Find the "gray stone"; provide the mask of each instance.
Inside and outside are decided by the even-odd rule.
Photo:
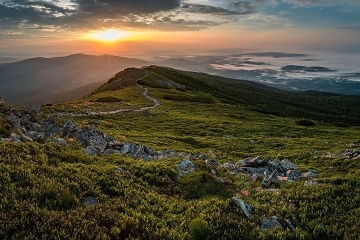
[[[317,182],[315,182],[311,179],[309,179],[306,181],[305,182],[304,184],[307,186],[310,186],[317,185]]]
[[[233,197],[233,201],[234,201],[236,205],[240,207],[248,219],[251,219],[252,215],[252,212],[251,205],[246,203],[243,201],[235,197]]]
[[[21,142],[21,137],[17,134],[15,133],[11,133],[11,141],[14,142]]]
[[[186,160],[181,160],[183,161],[179,164],[177,166],[179,170],[178,176],[181,177],[191,173],[194,173],[195,171],[195,165],[190,160],[184,159]]]
[[[289,228],[293,231],[295,231],[295,227],[294,226],[289,219],[284,219],[284,220],[287,224]]]
[[[87,146],[84,150],[85,153],[89,155],[100,155],[100,153],[95,147],[91,146]]]
[[[261,183],[262,186],[264,187],[268,187],[271,183],[273,181],[277,181],[278,179],[278,170],[274,170],[271,174],[268,173],[270,173],[269,171],[265,171],[264,174],[264,178],[262,182]]]
[[[139,146],[135,152],[132,157],[136,159],[139,158],[141,158],[144,153],[144,148],[143,146]]]
[[[271,218],[267,218],[263,219],[261,226],[261,230],[264,231],[266,231],[274,229],[275,227],[279,227],[282,228],[282,226],[278,221],[276,216],[272,216]]]
[[[287,172],[289,170],[294,170],[298,167],[292,163],[287,159],[283,159],[280,163],[279,169],[283,172]]]
[[[106,149],[108,150],[104,150],[106,151],[102,154],[106,155],[117,154],[121,154],[121,151],[114,149]]]
[[[53,142],[59,144],[63,146],[66,146],[67,144],[67,143],[64,139],[55,137],[47,140],[45,141],[47,142]]]
[[[97,202],[95,197],[91,196],[88,196],[82,199],[84,200],[82,202],[86,205],[91,206],[95,204],[97,203],[95,202]]]
[[[315,171],[310,169],[308,172],[304,173],[301,174],[301,177],[304,178],[311,178],[316,176],[316,175]]]
[[[12,126],[12,127],[16,129],[20,129],[21,127],[21,119],[18,117],[14,115],[10,115],[8,118],[8,120]]]
[[[297,180],[300,176],[300,172],[299,172],[295,170],[289,170],[286,172],[286,176],[288,180]]]
[[[259,157],[251,158],[250,156],[249,158],[245,158],[245,159],[239,162],[239,165],[245,167],[255,167],[255,168],[264,166],[268,163],[268,159],[262,159]]]
[[[25,135],[21,135],[20,138],[21,141],[24,142],[33,142],[32,138]]]
[[[210,169],[211,173],[214,175],[216,175],[216,171],[214,169]]]
[[[121,148],[121,153],[125,155],[126,154],[130,152],[130,143],[128,142],[124,142]]]

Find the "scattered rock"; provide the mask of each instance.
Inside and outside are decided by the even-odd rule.
[[[306,181],[305,182],[304,184],[307,186],[310,186],[317,185],[317,182],[315,182],[311,179],[309,179]]]
[[[59,144],[63,146],[66,146],[67,144],[67,143],[64,139],[55,137],[50,139],[49,139],[45,142],[53,142]]]
[[[177,165],[179,170],[178,176],[181,177],[182,177],[188,174],[196,172],[195,171],[195,165],[189,160],[185,160],[187,159],[184,160],[183,159],[181,163]]]
[[[248,219],[251,219],[252,212],[251,207],[251,205],[246,203],[243,201],[235,197],[233,197],[233,202],[239,207],[240,207]]]
[[[300,176],[301,175],[300,172],[299,172],[296,170],[289,170],[286,172],[286,176],[288,180],[297,180]]]
[[[287,224],[288,227],[293,231],[295,231],[295,227],[294,226],[289,219],[284,219],[284,220]]]
[[[261,230],[264,231],[266,231],[274,229],[275,227],[279,227],[282,228],[282,226],[278,221],[276,216],[272,216],[271,218],[267,218],[263,219],[261,226]]]
[[[97,202],[95,197],[91,196],[86,196],[88,197],[83,198],[82,202],[86,205],[91,206],[95,204],[97,203],[95,202]]]
[[[84,150],[85,153],[89,155],[100,155],[100,153],[95,147],[91,146],[87,146]]]

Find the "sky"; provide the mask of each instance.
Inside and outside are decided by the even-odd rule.
[[[360,53],[360,0],[354,0],[230,0],[67,0],[0,0],[0,56],[49,56],[64,55],[73,53],[102,54],[137,56],[148,54],[166,55],[180,53],[204,53],[216,50],[225,52],[235,49],[256,49],[264,51],[333,51]],[[109,42],[98,39],[99,32],[110,30],[121,32],[119,40]]]

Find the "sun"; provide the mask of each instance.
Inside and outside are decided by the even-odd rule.
[[[109,29],[105,30],[99,31],[94,31],[87,36],[91,39],[107,42],[113,42],[118,41],[124,38],[128,35],[126,32],[115,29]]]

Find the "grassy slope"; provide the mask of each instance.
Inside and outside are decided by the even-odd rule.
[[[268,96],[276,105],[266,104],[268,112],[288,106],[293,93],[285,93],[266,88],[257,89],[258,95],[254,98],[254,83],[239,84],[226,79],[221,85],[209,76],[192,73],[184,73],[196,78],[187,78],[182,72],[148,67],[149,75],[142,83],[157,88],[150,88],[149,93],[160,100],[161,106],[148,113],[130,113],[121,115],[92,117],[98,120],[100,129],[120,140],[129,140],[158,149],[173,149],[191,153],[214,151],[219,162],[236,161],[248,156],[255,156],[288,158],[299,166],[301,170],[316,169],[319,173],[317,186],[304,186],[303,181],[281,185],[280,192],[264,192],[255,190],[261,183],[244,184],[249,181],[244,175],[231,176],[220,170],[218,174],[227,181],[224,185],[209,176],[203,162],[195,161],[198,173],[178,180],[176,165],[181,159],[169,159],[152,162],[135,161],[124,156],[90,157],[83,154],[81,148],[75,144],[65,149],[55,145],[21,144],[0,143],[0,196],[2,200],[0,207],[0,238],[31,238],[76,238],[123,239],[129,236],[141,239],[191,239],[189,224],[194,219],[200,218],[208,223],[208,236],[212,239],[356,239],[359,235],[359,160],[329,159],[321,156],[328,152],[338,152],[351,146],[360,148],[359,127],[338,127],[332,124],[322,122],[324,116],[332,116],[327,112],[323,114],[316,106],[310,111],[315,127],[303,127],[296,124],[298,111],[307,109],[303,102],[299,102],[300,107],[296,112],[285,109],[287,118],[251,110],[258,109],[266,91],[274,92]],[[122,99],[136,109],[149,103],[140,95],[134,81],[145,74],[144,70],[135,70],[129,73],[122,72],[109,85],[105,85],[90,96],[72,105],[86,104],[101,97],[111,96]],[[276,230],[269,232],[261,232],[259,227],[263,218],[273,215],[290,219],[297,228],[295,232],[288,230]],[[252,221],[247,220],[241,211],[231,206],[231,196],[238,196],[253,205],[254,217]],[[158,86],[155,80],[160,78],[173,80],[189,87],[185,92]],[[90,207],[81,203],[85,196],[96,196],[97,204]],[[213,98],[213,103],[194,101],[200,97]],[[86,124],[89,118],[76,118],[79,123]],[[177,95],[176,101],[162,98],[170,95]],[[230,96],[235,90],[241,93],[236,99]],[[126,171],[120,174],[116,170],[119,165]],[[50,108],[66,108],[70,103]],[[341,96],[329,96],[341,102]],[[209,82],[196,80],[209,77]],[[241,194],[245,190],[249,192],[248,197]],[[326,233],[322,230],[321,223],[325,225]],[[302,94],[301,98],[312,99]],[[95,106],[88,104],[90,110]]]

